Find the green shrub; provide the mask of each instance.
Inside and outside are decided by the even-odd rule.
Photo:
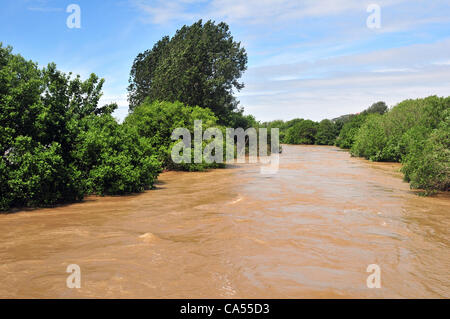
[[[449,174],[450,166],[449,123],[450,119],[450,98],[443,98],[432,96],[423,99],[407,100],[400,103],[383,115],[369,115],[364,123],[357,131],[351,151],[352,155],[361,156],[376,161],[394,161],[403,163],[402,171],[405,175],[405,180],[411,183],[411,188],[423,188],[428,195],[439,190],[448,191],[450,180]],[[351,124],[345,124],[340,135],[345,136],[346,130],[350,129]]]
[[[306,120],[300,119],[295,122],[291,127],[287,129],[285,137],[285,142],[289,144],[315,144],[315,139],[317,132],[318,127],[318,123],[310,120]]]
[[[0,181],[2,181],[0,184],[0,211],[2,211],[6,210],[10,208],[13,197],[10,190],[8,185],[9,179],[9,167],[8,167],[6,162],[3,157],[0,157]]]
[[[99,107],[98,103],[101,96],[101,89],[104,81],[93,74],[83,82],[78,75],[74,78],[57,70],[55,64],[50,64],[45,68],[41,69],[34,63],[12,53],[12,49],[3,47],[0,42],[0,177],[2,182],[0,186],[0,210],[4,211],[14,207],[52,206],[59,203],[76,201],[91,193],[104,194],[120,194],[140,191],[152,185],[162,167],[156,158],[156,153],[149,140],[142,137],[136,132],[123,127],[112,118],[111,114],[117,106],[112,104]]]
[[[366,158],[375,161],[381,161],[385,160],[383,150],[386,144],[386,139],[387,139],[383,125],[383,116],[376,114],[370,114],[357,132],[354,143],[351,148],[351,154],[355,156],[365,157]]]
[[[100,195],[112,195],[139,192],[152,187],[158,175],[161,171],[161,164],[157,159],[156,152],[151,145],[149,140],[139,136],[137,132],[117,123],[111,115],[105,115],[99,116],[93,115],[83,119],[82,124],[84,128],[78,137],[76,149],[73,153],[77,166],[82,169],[87,192]]]
[[[450,107],[450,98],[440,98],[435,96],[431,96],[423,99],[406,100],[393,107],[390,111],[383,116],[383,121],[385,133],[387,137],[387,141],[383,151],[383,156],[384,160],[399,162],[408,154],[410,146],[412,142],[411,137],[426,139],[433,129],[435,129],[444,118],[444,111]]]
[[[330,120],[326,119],[323,119],[319,124],[317,128],[317,132],[315,138],[315,143],[319,145],[334,145],[338,133],[337,129],[336,124]]]
[[[341,148],[350,149],[353,145],[355,141],[357,135],[360,128],[364,123],[368,115],[359,114],[351,117],[343,126],[336,140],[336,145]]]
[[[49,206],[63,202],[80,200],[83,196],[83,191],[80,176],[80,172],[71,166],[67,166],[64,162],[61,151],[61,146],[55,142],[48,146],[44,146],[35,142],[29,137],[23,137],[21,136],[16,138],[11,148],[6,156],[6,160],[9,164],[9,175],[8,182],[9,192],[14,195],[11,199],[12,206]]]
[[[171,140],[171,133],[177,128],[187,128],[193,135],[194,129],[194,120],[202,120],[202,130],[213,127],[219,127],[217,118],[209,108],[193,107],[187,106],[180,102],[151,102],[149,100],[136,107],[132,113],[128,115],[124,122],[124,126],[135,130],[139,135],[148,139],[150,143],[156,150],[158,154],[158,158],[162,163],[165,168],[176,170],[195,171],[200,171],[208,168],[225,167],[220,163],[194,163],[193,160],[189,163],[183,163],[177,164],[172,161],[171,156],[172,146],[179,142]],[[203,142],[204,147],[207,142]],[[192,136],[192,145],[194,140]],[[225,141],[225,134],[223,136]],[[192,157],[194,156],[192,151]]]
[[[441,122],[437,129],[434,129],[430,135],[426,140],[421,138],[411,140],[412,145],[410,145],[408,154],[404,158],[402,170],[405,175],[405,179],[411,183],[411,187],[424,189],[428,193],[432,193],[438,190],[444,191],[448,191],[450,187],[450,111],[447,109],[446,113],[448,114],[445,120]]]

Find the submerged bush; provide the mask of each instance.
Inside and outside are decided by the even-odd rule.
[[[360,128],[365,122],[367,116],[362,114],[358,114],[351,117],[348,122],[344,124],[336,140],[336,144],[339,148],[350,149],[353,145],[355,141]]]
[[[217,118],[211,110],[207,108],[195,107],[187,106],[180,102],[151,102],[149,100],[136,107],[132,113],[128,115],[124,122],[124,126],[131,130],[135,130],[141,137],[147,138],[150,144],[154,147],[158,154],[158,159],[162,162],[164,167],[175,170],[196,171],[203,170],[207,168],[223,167],[224,165],[220,163],[213,163],[209,164],[203,161],[202,163],[183,163],[177,164],[172,161],[171,156],[172,146],[179,142],[171,140],[172,132],[177,128],[187,128],[193,135],[194,131],[194,121],[201,120],[203,130],[213,127],[219,127]],[[203,147],[207,144],[203,141]],[[194,140],[192,136],[191,140]],[[192,151],[192,157],[194,156]]]
[[[365,157],[366,158],[375,161],[380,161],[384,160],[383,150],[386,144],[386,138],[385,131],[383,125],[383,118],[381,115],[373,114],[369,115],[358,131],[356,135],[354,143],[351,148],[351,154],[355,156]]]
[[[351,149],[351,153],[356,156],[361,156],[374,161],[394,161],[403,163],[402,171],[405,175],[405,180],[411,183],[411,188],[422,188],[429,194],[438,190],[448,191],[450,180],[449,174],[450,166],[449,123],[450,119],[450,97],[444,98],[431,96],[423,99],[407,100],[400,103],[383,115],[370,115],[357,131],[354,144]]]
[[[111,115],[85,117],[82,121],[83,130],[78,137],[77,142],[78,147],[73,153],[77,166],[81,168],[83,173],[83,179],[86,185],[86,192],[94,194],[102,195],[109,194],[124,194],[142,191],[152,186],[161,170],[161,164],[157,159],[156,153],[148,139],[139,136],[135,130],[130,130],[127,126],[119,125]]]
[[[323,119],[319,124],[317,128],[317,132],[315,138],[315,143],[319,145],[334,145],[336,138],[338,134],[338,130],[335,123],[330,120],[326,119]]]
[[[287,130],[284,138],[286,143],[291,144],[315,144],[315,140],[318,127],[317,123],[313,121],[300,119]]]
[[[62,202],[78,200],[83,197],[82,183],[79,170],[65,163],[63,158],[60,144],[54,141],[51,145],[45,146],[35,142],[29,137],[20,136],[16,138],[11,148],[6,157],[6,160],[9,165],[9,174],[7,182],[9,188],[9,192],[13,195],[10,203],[14,206],[47,206]]]
[[[55,64],[50,64],[45,68],[41,69],[34,63],[12,53],[12,48],[4,47],[0,44],[0,175],[2,182],[0,186],[0,210],[7,210],[13,207],[51,206],[55,204],[80,200],[87,194],[120,194],[139,191],[152,186],[160,169],[160,164],[156,159],[156,152],[151,146],[150,141],[144,139],[135,132],[129,131],[113,119],[111,114],[117,106],[113,104],[98,107],[103,81],[93,74],[83,82],[78,75],[74,78],[57,70]]]
[[[410,151],[405,157],[403,163],[402,171],[405,175],[405,179],[410,182],[412,188],[418,188],[426,190],[427,193],[431,193],[437,190],[446,191],[450,190],[450,111],[447,110],[447,117],[429,136],[426,140],[419,139],[413,140]]]

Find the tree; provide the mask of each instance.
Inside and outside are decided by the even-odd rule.
[[[357,135],[360,128],[364,123],[367,117],[368,116],[361,114],[353,115],[350,120],[345,123],[340,131],[339,135],[336,140],[336,145],[341,148],[350,149],[353,145],[355,141]]]
[[[289,128],[286,132],[285,139],[286,143],[291,144],[315,144],[315,138],[317,131],[318,123],[310,120],[305,120],[301,119],[296,121],[294,125]]]
[[[413,139],[411,142],[410,151],[404,158],[402,170],[405,175],[405,179],[411,183],[411,188],[422,188],[429,194],[438,190],[445,191],[450,191],[450,109],[445,110],[446,118],[440,124],[438,128],[434,129],[427,139]]]
[[[380,101],[373,104],[367,109],[362,112],[364,114],[378,114],[382,115],[387,112],[388,108],[388,107],[385,102],[381,101]]]
[[[130,109],[132,110],[137,106],[142,103],[145,99],[151,95],[151,89],[153,86],[153,82],[157,66],[161,63],[162,59],[168,50],[167,49],[170,38],[165,36],[155,44],[151,50],[147,50],[143,53],[139,53],[135,59],[131,69],[129,82],[131,83],[128,88]]]
[[[333,145],[338,134],[337,128],[335,123],[327,119],[323,119],[319,124],[317,128],[317,132],[315,138],[315,143],[319,145]]]
[[[156,44],[152,49],[138,55],[134,61],[130,75],[129,95],[130,111],[140,104],[148,97],[152,101],[180,101],[186,105],[199,106],[203,108],[210,108],[223,124],[229,121],[232,112],[237,109],[238,102],[233,95],[234,89],[240,91],[245,85],[238,81],[246,69],[247,55],[240,43],[233,40],[226,23],[215,24],[212,20],[204,23],[200,20],[190,26],[184,26],[171,38],[165,37]]]
[[[365,157],[366,158],[375,161],[381,161],[386,160],[383,155],[383,151],[386,146],[387,137],[385,133],[383,122],[384,117],[376,113],[372,113],[374,114],[370,114],[360,128],[355,138],[355,141],[351,148],[351,154],[355,156]]]
[[[139,136],[136,130],[130,129],[126,126],[118,124],[110,114],[105,114],[100,116],[94,115],[83,118],[80,123],[82,129],[76,140],[77,147],[73,152],[76,166],[81,170],[83,180],[86,185],[86,192],[90,194],[107,195],[125,194],[142,191],[151,188],[161,170],[161,164],[157,159],[157,153],[154,149],[149,139]]]
[[[140,105],[130,114],[126,118],[123,125],[131,130],[135,130],[139,136],[148,139],[151,146],[154,147],[158,154],[158,158],[162,163],[165,168],[179,170],[194,171],[203,170],[206,168],[223,167],[220,163],[207,164],[205,163],[185,163],[175,164],[171,158],[171,154],[172,146],[177,143],[171,139],[172,132],[177,128],[187,128],[191,133],[191,139],[193,142],[194,124],[194,120],[202,120],[202,130],[214,127],[218,127],[217,123],[218,119],[210,109],[205,109],[197,106],[193,107],[187,106],[180,102],[154,101],[147,100]]]

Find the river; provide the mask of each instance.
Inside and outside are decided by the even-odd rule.
[[[397,164],[372,162],[350,157],[348,153],[333,147],[285,145],[277,175],[262,175],[258,164],[239,164],[229,168],[197,173],[167,172],[161,175],[155,189],[141,194],[123,197],[90,197],[83,202],[50,209],[33,210],[0,216],[0,297],[11,298],[305,298],[406,298],[450,297],[450,197],[446,194],[430,197],[419,197],[403,180]],[[66,285],[68,264],[78,264],[81,270],[81,289],[69,289]],[[379,265],[382,288],[368,288],[366,284],[369,264]]]

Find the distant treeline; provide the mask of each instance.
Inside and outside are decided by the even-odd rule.
[[[335,145],[344,149],[349,149],[352,155],[363,157],[373,161],[382,161],[401,162],[405,180],[411,183],[412,188],[424,189],[427,195],[439,190],[448,192],[450,185],[450,98],[431,96],[423,99],[405,100],[389,110],[385,102],[379,102],[358,114],[345,115],[332,120],[326,119],[320,122],[315,122],[310,120],[296,119],[285,122],[279,120],[262,124],[268,127],[279,127],[281,142],[288,144],[302,144]]]

